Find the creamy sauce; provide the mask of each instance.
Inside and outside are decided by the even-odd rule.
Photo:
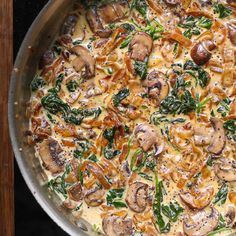
[[[183,223],[188,215],[213,207],[218,213],[217,223],[210,231],[219,230],[218,235],[228,235],[230,231],[235,232],[231,227],[235,227],[234,219],[228,223],[227,218],[229,207],[235,211],[236,197],[235,180],[222,179],[217,173],[217,163],[221,160],[236,160],[235,151],[236,87],[235,80],[235,47],[230,40],[227,24],[235,24],[235,9],[226,2],[221,1],[231,14],[223,18],[219,18],[219,14],[213,10],[216,3],[204,6],[199,5],[204,1],[184,1],[172,7],[163,1],[153,7],[153,1],[148,0],[144,8],[145,12],[141,14],[134,0],[132,10],[128,7],[122,18],[109,24],[102,23],[112,31],[109,37],[101,38],[92,30],[86,19],[87,8],[80,5],[71,15],[76,15],[76,23],[69,34],[73,41],[62,45],[60,36],[51,50],[53,58],[50,62],[46,61],[37,73],[34,85],[28,111],[30,119],[29,126],[30,131],[29,142],[35,145],[36,155],[43,167],[48,179],[50,191],[57,193],[66,208],[70,208],[75,217],[81,216],[93,225],[95,230],[110,235],[127,235],[128,230],[122,233],[112,234],[102,223],[104,219],[114,216],[132,220],[132,233],[144,235],[184,235]],[[133,50],[142,50],[142,39],[138,49],[132,49],[132,40],[139,31],[152,35],[153,44],[151,52],[147,54],[146,77],[142,81],[140,72],[135,66],[136,61],[131,56]],[[178,99],[183,99],[182,95],[188,90],[194,102],[193,107],[186,112],[180,109],[173,115],[171,110],[165,112],[163,104],[177,86],[177,77],[189,84],[177,89]],[[212,50],[207,50],[211,57],[205,65],[185,69],[183,65],[189,60],[194,61],[191,50],[198,42],[212,41],[216,47]],[[131,185],[141,181],[147,188],[141,203],[147,204],[141,212],[135,212],[130,204],[128,190]],[[156,204],[156,178],[163,183],[163,199],[160,203],[162,207],[160,213],[167,229],[162,231],[156,220],[159,216],[153,210]],[[155,70],[163,73],[165,83],[168,88],[167,94],[160,99],[163,83],[158,88],[159,74],[153,87],[148,87],[149,75]],[[181,209],[174,220],[165,214],[163,208],[175,202]],[[88,55],[95,59],[95,74],[88,78],[86,69],[92,63]],[[108,200],[111,188],[123,190],[121,196]],[[92,196],[89,203],[85,199],[93,189],[102,192],[101,197]],[[185,193],[191,194],[194,203],[188,204],[179,196]],[[214,143],[217,124],[223,124],[218,142]],[[85,58],[75,51],[76,46],[88,49]],[[209,150],[212,145],[216,148],[222,144],[221,139],[225,139],[222,149],[216,154]],[[206,74],[209,81],[201,86],[199,71]],[[199,201],[199,195],[208,188],[212,188],[209,196],[203,196]],[[233,122],[234,134],[226,129],[229,120]],[[226,196],[222,198],[223,193],[216,195],[222,186],[226,186]],[[225,171],[235,177],[235,165]],[[186,30],[195,30],[200,32],[186,37]],[[147,124],[149,130],[138,130],[139,124]],[[207,138],[205,143],[197,144],[196,137]],[[129,93],[118,99],[119,90],[125,91]],[[129,173],[123,173],[124,162],[128,165]],[[226,50],[234,56],[227,57],[222,54]],[[94,172],[101,170],[103,181]],[[95,107],[99,114],[88,114]],[[198,22],[189,28],[185,26],[194,21]],[[152,144],[145,148],[146,143],[142,144],[144,139]],[[189,230],[187,235],[201,235]],[[225,77],[229,80],[227,86],[224,81],[224,74],[228,72]],[[124,24],[132,27],[131,32],[124,27]],[[145,62],[141,61],[143,66],[141,72],[145,71]],[[193,16],[192,20],[186,20],[187,15]],[[118,208],[114,201],[118,202],[123,206]],[[77,58],[81,58],[83,62],[76,63]],[[152,93],[152,89],[157,89],[154,97]],[[77,184],[78,188],[74,191],[71,189]],[[154,141],[150,140],[152,135],[154,131]],[[220,217],[225,222],[220,225]],[[181,66],[173,67],[177,62]],[[43,81],[36,83],[37,78]],[[79,63],[84,65],[78,69]],[[217,195],[221,199],[216,202]],[[100,17],[104,13],[100,10]],[[175,31],[175,36],[170,36]],[[179,70],[174,73],[174,68]],[[225,104],[223,99],[228,99]],[[205,235],[211,232],[205,231]]]

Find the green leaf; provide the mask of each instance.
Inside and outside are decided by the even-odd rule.
[[[75,92],[79,86],[79,84],[74,80],[70,80],[72,81],[69,81],[66,85],[69,92]]]
[[[163,214],[169,218],[172,222],[176,222],[178,218],[178,216],[182,213],[184,209],[178,204],[179,203],[175,201],[176,202],[172,202],[171,201],[169,206],[167,205],[162,205],[162,210]]]
[[[225,182],[221,187],[213,200],[213,204],[214,204],[218,203],[220,205],[224,204],[226,201],[228,193],[228,186]]]
[[[127,208],[126,202],[125,204],[122,200],[122,199],[125,189],[113,189],[109,190],[106,197],[107,205],[112,205],[117,208],[121,208],[125,207]]]
[[[42,78],[37,75],[36,75],[34,79],[32,81],[30,85],[32,92],[34,92],[38,90],[38,89],[44,87],[42,86],[46,85],[46,83]]]
[[[209,29],[212,27],[212,20],[209,19],[203,16],[204,17],[201,17],[197,24],[199,27]]]
[[[103,154],[104,152],[104,157],[109,160],[112,159],[116,156],[120,154],[122,152],[119,150],[113,150],[112,143],[109,143],[104,149]]]
[[[220,15],[217,17],[221,18],[225,18],[232,14],[232,10],[224,5],[222,4],[215,4],[214,7],[214,13],[218,13]]]
[[[120,49],[126,48],[129,44],[130,43],[132,38],[130,37],[132,36],[127,36],[125,40],[121,43]]]
[[[233,120],[229,120],[224,123],[224,126],[223,126],[226,132],[227,137],[230,139],[231,139],[236,142],[236,119],[231,119]]]
[[[230,110],[230,106],[231,100],[229,98],[225,98],[227,99],[224,99],[221,101],[217,110],[217,112],[221,114],[223,118],[224,117],[228,115],[226,114],[228,114]]]
[[[141,172],[137,173],[140,174],[138,175],[145,179],[151,181],[152,181],[152,176],[147,175],[146,173]]]
[[[131,4],[131,9],[136,9],[141,15],[145,17],[147,12],[147,8],[148,6],[145,0],[133,0]]]
[[[115,134],[115,128],[113,127],[114,128],[106,129],[105,129],[103,133],[103,137],[107,139],[110,143],[113,143]]]
[[[139,61],[135,61],[134,66],[134,68],[137,74],[140,76],[141,80],[145,80],[147,76],[147,68],[148,60],[143,61],[145,62]]]
[[[123,100],[130,95],[129,89],[127,88],[123,88],[123,89],[119,91],[116,95],[113,96],[113,103],[116,108],[121,102]]]

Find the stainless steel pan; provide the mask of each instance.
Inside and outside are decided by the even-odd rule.
[[[34,156],[34,152],[33,148],[27,144],[27,137],[24,135],[28,128],[28,120],[25,114],[27,103],[30,97],[30,92],[29,85],[36,71],[39,59],[42,54],[52,43],[66,15],[70,10],[76,0],[51,0],[40,13],[30,28],[23,42],[17,57],[11,79],[9,94],[8,111],[10,134],[12,144],[16,159],[22,174],[30,190],[38,202],[51,218],[65,231],[70,235],[95,235],[92,231],[92,226],[82,219],[76,220],[72,216],[72,215],[60,206],[60,202],[58,198],[49,194],[45,185],[45,180],[43,177],[43,173],[38,161]]]

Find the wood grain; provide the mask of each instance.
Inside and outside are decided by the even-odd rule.
[[[7,111],[8,89],[12,67],[13,53],[13,5],[12,0],[0,0],[0,47],[1,51],[0,62],[0,236],[14,236],[14,186],[13,182],[14,178],[13,173],[13,158],[8,132]]]

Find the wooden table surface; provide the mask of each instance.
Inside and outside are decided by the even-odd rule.
[[[1,51],[0,62],[0,235],[9,236],[14,235],[14,187],[13,182],[14,178],[13,173],[13,157],[11,147],[9,140],[8,129],[7,115],[7,111],[8,89],[12,67],[13,55],[13,4],[12,0],[0,0],[0,47]]]

